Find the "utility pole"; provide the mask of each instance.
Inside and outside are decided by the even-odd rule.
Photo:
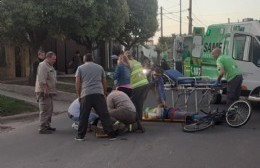
[[[181,4],[181,0],[180,1],[180,36],[182,33],[182,18],[181,20],[182,16],[182,12],[181,9],[182,11]]]
[[[189,12],[189,23],[188,34],[191,35],[192,33],[192,0],[189,0],[189,10],[188,8]]]
[[[161,39],[163,36],[163,19],[162,6],[160,7],[161,15],[160,13],[161,17]]]

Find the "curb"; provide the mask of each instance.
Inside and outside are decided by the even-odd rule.
[[[39,112],[32,112],[30,113],[26,113],[14,115],[10,116],[0,117],[0,124],[5,124],[10,123],[16,121],[30,120],[35,119],[39,117]],[[63,112],[53,112],[53,116],[55,116],[61,114],[66,113],[66,111],[61,111]]]
[[[10,84],[6,84],[0,83],[0,87],[2,91],[9,92],[14,94],[18,94],[24,96],[36,99],[34,88],[35,87],[30,86],[20,85]],[[72,93],[60,91],[57,91],[57,95],[53,97],[53,101],[54,100],[58,101],[71,102],[77,98],[77,97],[76,93]]]

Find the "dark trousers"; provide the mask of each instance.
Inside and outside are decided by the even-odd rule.
[[[134,105],[135,105],[136,111],[136,121],[141,120],[142,120],[143,112],[143,105],[148,93],[149,89],[149,85],[148,84],[134,89],[132,91],[132,95],[131,99]]]
[[[103,127],[105,133],[108,134],[112,133],[113,131],[113,129],[109,114],[107,108],[106,100],[105,99],[104,95],[100,94],[90,94],[92,95],[88,95],[80,99],[80,112],[79,121],[78,136],[83,137],[84,137],[87,131],[88,125],[88,120],[91,109],[94,108],[94,109],[99,116],[99,118]]]
[[[118,87],[117,90],[120,91],[121,91],[125,93],[131,98],[132,94],[132,89],[130,88],[122,87]]]
[[[241,87],[243,79],[242,75],[237,75],[237,76],[227,83],[227,104],[230,104],[239,99],[239,97],[241,93]]]

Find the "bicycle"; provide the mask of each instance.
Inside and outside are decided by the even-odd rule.
[[[201,111],[204,115],[195,114],[195,115],[186,117],[186,122],[183,126],[183,131],[186,132],[194,132],[201,131],[214,126],[217,122],[224,120],[228,125],[229,126],[233,128],[237,128],[242,126],[246,124],[249,120],[251,116],[251,106],[247,101],[243,100],[238,100],[231,104],[227,111],[220,111],[216,110],[216,112],[210,113],[212,112],[206,113],[205,111],[201,110]]]

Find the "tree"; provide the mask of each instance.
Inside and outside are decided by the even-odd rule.
[[[158,63],[161,59],[161,53],[165,53],[164,54],[168,53],[169,50],[171,50],[174,43],[174,40],[176,36],[175,34],[172,34],[172,36],[164,37],[160,37],[159,39],[159,43],[156,45],[155,50],[157,53],[157,61]]]
[[[4,43],[18,46],[22,47],[26,46],[30,47],[32,52],[32,56],[36,56],[37,51],[40,47],[45,39],[47,38],[48,33],[45,22],[43,12],[43,7],[35,1],[31,0],[2,0],[0,7],[1,18],[0,27],[0,42]]]
[[[34,49],[38,49],[48,35],[59,38],[66,39],[64,38],[72,39],[79,43],[84,45],[91,50],[93,49],[93,44],[97,44],[102,40],[110,38],[115,38],[124,26],[126,21],[128,20],[128,8],[126,0],[73,0],[52,1],[46,0],[1,0],[0,4],[1,20],[0,27],[1,41],[6,43],[6,39],[15,44],[27,44]]]
[[[120,36],[116,39],[128,49],[138,44],[143,45],[149,38],[153,37],[158,27],[157,14],[158,4],[157,0],[127,0],[128,5],[130,10],[129,17],[129,22],[127,22],[122,32],[120,32]]]
[[[46,6],[46,15],[49,21],[52,26],[52,32],[60,37],[65,38],[72,39],[78,43],[84,45],[90,51],[91,51],[98,47],[101,41],[114,38],[118,36],[118,32],[124,27],[125,23],[128,19],[128,8],[126,0],[87,0],[79,0],[75,1],[67,0],[61,1],[46,1],[44,6]]]

